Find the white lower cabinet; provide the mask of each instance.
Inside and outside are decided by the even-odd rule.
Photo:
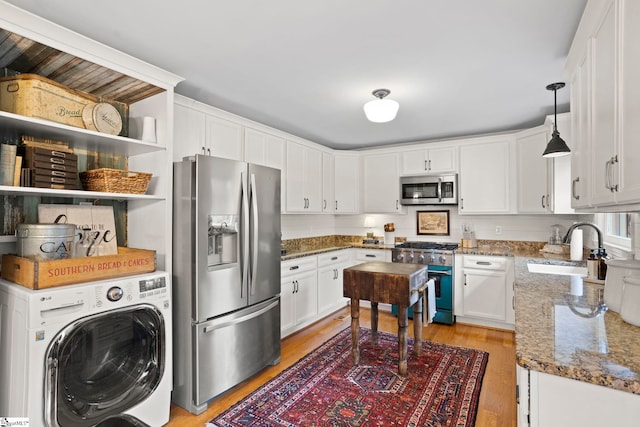
[[[363,249],[359,248],[354,250],[354,264],[358,264],[363,262],[380,261],[387,262],[391,262],[391,251],[382,249]]]
[[[286,336],[295,331],[311,323],[317,319],[317,256],[311,256],[281,262],[281,337]]]
[[[351,265],[350,249],[338,251],[334,251],[317,256],[318,262],[318,316],[321,317],[346,306],[348,299],[343,296],[343,270]]]
[[[514,329],[515,323],[515,312],[513,304],[513,290],[515,274],[513,259],[509,257],[474,255],[463,255],[461,285],[456,293],[456,299],[461,298],[456,305],[457,310],[456,315],[459,322],[507,329]]]
[[[637,426],[640,419],[640,395],[635,394],[572,379],[527,369],[516,364],[518,414],[517,419],[519,427],[553,427],[570,426],[593,427],[609,426],[624,427]]]
[[[318,255],[308,256],[281,262],[281,338],[285,337],[347,305],[349,299],[343,296],[343,270],[353,265],[371,261],[391,261],[391,251],[383,249],[350,249],[332,251]],[[369,302],[361,302],[366,306]]]

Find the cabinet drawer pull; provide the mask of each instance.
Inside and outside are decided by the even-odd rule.
[[[476,264],[479,265],[491,265],[492,263],[488,261],[477,261]]]
[[[377,256],[374,254],[365,254],[365,257],[375,258]]]
[[[331,260],[336,260],[339,258],[337,256],[333,256],[332,255]]]
[[[299,266],[297,265],[293,266],[292,266],[288,269],[291,270],[295,270],[299,269]]]

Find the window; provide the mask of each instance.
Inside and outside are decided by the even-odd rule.
[[[607,213],[605,214],[599,214],[598,222],[603,229],[603,239],[606,244],[613,247],[627,251],[631,251],[631,214],[627,213]]]

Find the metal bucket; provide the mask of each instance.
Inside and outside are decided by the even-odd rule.
[[[18,224],[16,230],[16,252],[18,256],[33,259],[37,261],[65,259],[74,257],[75,240],[76,232],[76,225],[70,224]]]

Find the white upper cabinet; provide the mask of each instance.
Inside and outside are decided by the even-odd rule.
[[[202,150],[205,145],[205,113],[189,106],[190,100],[186,98],[176,95],[174,109],[174,144],[173,157],[174,161],[180,161],[185,157],[203,153]]]
[[[334,213],[359,213],[359,181],[361,168],[360,165],[360,158],[359,154],[351,153],[353,154],[336,154],[334,157]]]
[[[402,151],[402,175],[447,173],[457,172],[457,147],[451,145],[450,147],[424,148],[417,150]]]
[[[179,95],[175,99],[174,137],[177,142],[173,157],[175,162],[180,160],[184,157],[199,154],[220,157],[235,160],[243,160],[243,150],[244,130],[241,124],[216,116],[222,111]]]
[[[552,136],[554,116],[549,116],[544,125],[516,133],[517,172],[518,180],[518,213],[547,213],[566,214],[575,213],[571,207],[571,156],[565,156],[550,158],[543,158],[542,154]],[[570,113],[558,114],[558,132],[571,149],[572,141],[570,126]]]
[[[550,205],[552,211],[556,214],[574,214],[575,212],[571,204],[572,196],[571,155],[548,159],[548,163],[551,167],[548,183],[551,184]],[[557,114],[557,127],[558,131],[569,147],[573,151],[576,144],[573,136],[571,122],[571,113]],[[547,142],[551,139],[553,131],[553,116],[548,116],[545,125],[547,128]]]
[[[507,214],[516,212],[512,194],[515,184],[515,174],[512,166],[515,162],[515,156],[513,148],[514,138],[512,134],[503,136],[478,138],[460,146],[459,202],[458,209],[460,214]]]
[[[553,160],[542,157],[548,141],[547,138],[548,134],[546,126],[539,126],[535,128],[517,133],[516,139],[518,185],[518,213],[547,213],[552,212],[551,202],[552,198],[553,170]]]
[[[620,50],[621,59],[620,64],[621,69],[620,78],[620,116],[619,145],[618,152],[620,157],[619,174],[619,191],[616,197],[617,202],[624,203],[640,203],[640,173],[637,168],[640,163],[640,45],[640,3],[636,0],[627,0],[621,3],[621,37],[623,41]]]
[[[322,155],[322,204],[321,208],[323,213],[332,213],[336,211],[335,188],[335,182],[334,167],[335,169],[334,157],[331,153],[323,152]]]
[[[271,134],[247,127],[244,130],[244,161],[247,162],[274,168],[282,170],[284,168],[285,148],[285,140]]]
[[[640,37],[640,2],[629,0],[592,0],[587,4],[568,57],[565,72],[572,84],[571,101],[576,105],[572,128],[580,143],[576,150],[577,158],[572,161],[573,206],[577,208],[589,208],[600,211],[638,210],[636,205],[640,202],[640,175],[635,170],[640,159],[640,145],[635,141],[640,130],[637,117],[640,110],[640,84],[637,78],[640,67],[640,48],[637,41]]]
[[[364,169],[363,171],[364,203],[363,207],[364,213],[398,213],[403,212],[403,208],[400,204],[399,171],[399,155],[396,153],[385,153],[383,154],[365,154],[363,157]]]
[[[592,131],[593,141],[598,141],[591,146],[591,160],[590,164],[592,173],[592,201],[594,205],[605,204],[610,204],[614,202],[614,174],[617,169],[619,160],[616,156],[615,137],[616,81],[616,6],[614,1],[610,1],[605,13],[593,36],[592,43],[592,91],[593,101],[591,105],[592,111]]]
[[[317,213],[322,212],[322,151],[297,143],[287,140],[286,149],[286,212],[294,212]]]
[[[204,154],[224,158],[241,161],[243,158],[243,128],[240,124],[213,116],[207,115],[205,119],[205,139]]]

